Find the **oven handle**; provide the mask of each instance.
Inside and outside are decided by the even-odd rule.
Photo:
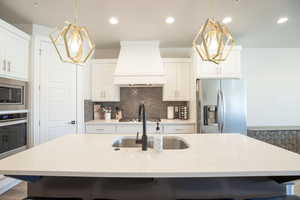
[[[0,122],[0,127],[12,125],[18,124],[27,123],[27,121],[25,118],[24,120],[20,120],[5,122]]]

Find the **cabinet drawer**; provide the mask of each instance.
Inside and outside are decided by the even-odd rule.
[[[86,133],[112,133],[112,134],[116,132],[116,130],[115,126],[111,125],[87,125],[86,128]]]
[[[119,134],[137,134],[135,133],[140,132],[141,134],[142,130],[142,125],[139,125],[134,124],[130,125],[118,125],[116,129],[118,130],[116,132]]]
[[[195,133],[194,127],[196,126],[192,125],[188,124],[190,125],[164,125],[164,133],[167,134],[190,134]]]

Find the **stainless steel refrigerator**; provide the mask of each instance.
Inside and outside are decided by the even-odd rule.
[[[228,80],[224,79],[222,80],[209,79],[205,80],[197,80],[197,89],[196,93],[197,109],[197,133],[239,133],[246,134],[247,130],[246,121],[246,105],[245,88],[245,84],[244,80]]]

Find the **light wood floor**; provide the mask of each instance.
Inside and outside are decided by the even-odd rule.
[[[21,199],[26,198],[27,190],[27,186],[24,182],[16,186],[7,192],[2,195],[0,195],[0,200],[23,200]],[[296,181],[296,185],[295,190],[296,194],[300,196],[300,180],[298,181]]]
[[[7,192],[2,195],[0,195],[0,200],[21,200],[27,197],[27,184],[24,182],[23,182],[19,184]]]

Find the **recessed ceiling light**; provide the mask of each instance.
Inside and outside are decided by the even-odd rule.
[[[40,6],[39,5],[38,2],[34,2],[33,6],[36,7]]]
[[[288,20],[288,18],[286,17],[282,17],[277,20],[277,24],[282,24],[287,22]]]
[[[230,17],[226,17],[221,21],[225,24],[227,24],[231,22],[232,20],[232,18]]]
[[[115,17],[111,17],[109,20],[110,24],[118,24],[119,22],[119,20]]]
[[[175,18],[171,17],[167,17],[165,21],[165,22],[169,24],[173,24],[175,22]]]

